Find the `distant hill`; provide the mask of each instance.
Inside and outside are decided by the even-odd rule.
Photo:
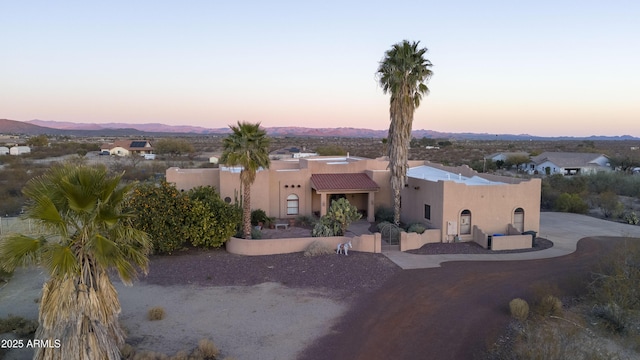
[[[224,135],[230,132],[229,127],[219,128],[208,128],[184,125],[178,126],[157,123],[137,124],[116,123],[98,124],[35,120],[24,122],[4,119],[0,119],[0,133],[11,134],[40,135],[40,134],[78,136],[159,136],[182,135]],[[640,138],[627,135],[619,136],[562,137],[542,137],[525,134],[456,133],[440,132],[429,130],[413,130],[412,135],[417,138],[423,138],[469,140],[510,140],[514,141],[529,140],[640,140]],[[377,130],[347,127],[333,128],[278,127],[270,127],[266,129],[269,135],[273,136],[328,137],[348,137],[381,138],[387,137],[387,130]]]

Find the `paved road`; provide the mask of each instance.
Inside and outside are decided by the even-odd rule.
[[[414,269],[439,267],[443,262],[454,261],[501,261],[526,260],[550,258],[567,255],[575,251],[577,242],[584,237],[603,236],[626,237],[640,237],[640,226],[624,224],[595,218],[583,215],[567,213],[547,212],[541,212],[540,232],[538,236],[552,241],[554,246],[546,250],[522,253],[506,254],[455,254],[433,255],[418,255],[395,251],[382,252],[387,257],[403,269]]]

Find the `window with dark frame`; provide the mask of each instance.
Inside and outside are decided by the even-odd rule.
[[[430,220],[431,216],[431,209],[430,205],[426,204],[424,204],[424,218],[428,220]]]

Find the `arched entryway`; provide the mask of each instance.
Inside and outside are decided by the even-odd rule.
[[[513,220],[513,224],[516,229],[521,232],[525,231],[524,230],[524,209],[522,208],[518,208],[514,210]]]
[[[466,209],[461,212],[460,219],[460,235],[466,235],[471,234],[471,214],[470,210]]]

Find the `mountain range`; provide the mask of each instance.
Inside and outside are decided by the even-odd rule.
[[[208,128],[184,125],[169,125],[157,123],[136,124],[116,123],[95,124],[40,120],[33,120],[25,122],[5,119],[0,119],[0,134],[49,135],[88,136],[156,136],[185,135],[225,135],[230,132],[230,128]],[[628,135],[618,136],[558,137],[543,137],[526,134],[455,133],[422,130],[412,130],[413,137],[420,138],[471,140],[624,140],[640,140],[639,138]],[[388,130],[378,130],[348,127],[332,128],[280,127],[269,127],[265,129],[270,136],[328,137],[343,137],[386,138]]]

